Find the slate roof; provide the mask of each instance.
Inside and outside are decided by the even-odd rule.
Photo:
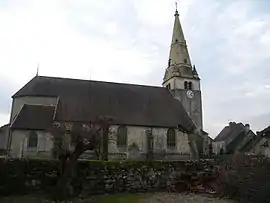
[[[9,127],[9,124],[6,124],[0,127],[0,132],[5,130],[5,129]]]
[[[24,105],[21,110],[20,112],[14,121],[11,126],[12,129],[26,129],[41,130],[45,130],[49,128],[52,125],[55,108],[56,107],[51,106],[35,105]]]
[[[270,134],[270,126],[267,127],[261,131],[258,131],[257,134],[263,136],[269,136]]]
[[[184,130],[189,131],[193,130],[195,126],[180,102],[174,98],[166,88],[162,87],[148,86],[129,84],[95,81],[60,78],[36,76],[17,92],[13,96],[13,98],[25,96],[30,96],[59,97],[59,99],[55,116],[55,120],[62,121],[79,121],[84,122],[89,121],[100,115],[108,115],[114,117],[114,123],[119,124],[147,126],[166,127],[177,127],[179,124]]]
[[[245,130],[245,126],[241,123],[230,122],[232,123],[229,126],[225,126],[222,130],[216,137],[214,140],[215,141],[227,141],[235,138],[238,134],[244,130]]]

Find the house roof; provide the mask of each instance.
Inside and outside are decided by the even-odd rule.
[[[9,124],[6,124],[0,127],[0,132],[4,130],[9,127]]]
[[[12,122],[11,128],[14,129],[24,129],[43,130],[48,129],[51,125],[52,124],[55,107],[51,106],[35,105],[24,105],[13,123]]]
[[[175,99],[166,88],[162,87],[149,86],[107,82],[83,80],[37,76],[36,76],[17,92],[13,96],[14,99],[15,97],[30,96],[60,97],[54,119],[58,121],[79,121],[83,122],[91,120],[97,116],[104,115],[112,116],[115,120],[115,124],[119,124],[149,126],[172,127],[181,126],[184,130],[189,131],[193,130],[195,126],[182,105],[181,102]]]
[[[257,132],[258,135],[265,136],[270,136],[270,126],[267,127],[261,131]]]
[[[217,136],[214,140],[215,141],[227,141],[233,139],[241,132],[245,129],[245,127],[242,123],[238,123],[232,122],[228,125],[230,126],[225,126],[222,130]]]

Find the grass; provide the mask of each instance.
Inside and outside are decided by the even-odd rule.
[[[141,200],[142,196],[137,194],[120,194],[118,195],[111,195],[100,197],[95,200],[92,202],[90,203],[136,203],[140,198]]]

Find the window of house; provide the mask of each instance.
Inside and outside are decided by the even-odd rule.
[[[117,132],[117,146],[126,146],[127,144],[127,127],[125,126],[119,126]]]
[[[175,130],[173,128],[169,128],[167,131],[167,147],[170,148],[175,148],[176,146],[176,139]]]
[[[28,148],[32,148],[37,147],[38,143],[38,136],[36,132],[32,131],[31,131],[29,135],[28,142]]]

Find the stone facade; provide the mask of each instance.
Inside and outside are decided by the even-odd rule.
[[[219,155],[221,153],[221,149],[224,153],[226,150],[226,146],[225,141],[215,141],[217,142],[213,142],[212,145],[213,152],[215,155]]]
[[[16,131],[12,131],[12,137],[10,149],[10,157],[19,158],[25,157],[28,158],[28,157],[35,158],[51,158],[51,151],[53,147],[53,143],[52,136],[50,133],[44,131],[40,131],[20,130],[14,130]],[[35,147],[29,147],[29,137],[32,132],[33,134],[33,132],[37,134],[37,146]]]
[[[270,144],[269,146],[270,138],[268,137],[263,137],[260,141],[255,144],[254,145],[251,151],[250,152],[258,155],[262,155],[267,157],[270,158]]]
[[[42,158],[51,158],[52,154],[51,151],[53,148],[53,141],[52,136],[50,133],[43,131],[16,130],[12,132],[12,138],[10,152],[10,156],[18,158],[21,157],[29,157],[33,158],[37,157]],[[127,126],[127,146],[117,146],[117,130],[118,126],[114,125],[115,126],[111,126],[110,131],[108,144],[109,156],[110,159],[145,159],[147,152],[147,137],[146,132],[148,129],[148,127],[138,126]],[[182,132],[177,129],[174,129],[176,133],[176,144],[175,148],[169,148],[167,145],[167,128],[152,128],[153,140],[153,150],[154,154],[164,154],[164,157],[167,153],[167,158],[177,159],[190,158],[190,150],[188,142],[188,135]],[[37,133],[37,147],[29,147],[29,138],[31,133]],[[94,152],[88,151],[81,156],[84,158],[91,158]]]
[[[9,125],[7,125],[9,124],[5,125],[1,127],[0,128],[0,156],[5,155],[6,153],[7,147],[8,137],[9,129]]]

